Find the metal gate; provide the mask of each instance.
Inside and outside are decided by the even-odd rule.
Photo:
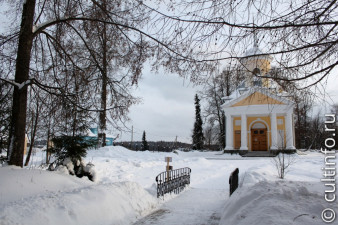
[[[191,169],[187,167],[183,168],[179,169],[166,171],[161,173],[156,177],[157,187],[157,197],[164,196],[164,194],[174,192],[174,193],[178,193],[182,190],[183,190],[185,186],[190,184],[190,177]]]

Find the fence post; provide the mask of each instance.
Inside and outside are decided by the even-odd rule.
[[[167,176],[167,180],[165,181],[169,181],[171,179],[170,176],[170,171],[172,170],[172,166],[169,165],[169,162],[172,162],[172,157],[165,157],[165,162],[167,162],[166,168]]]
[[[238,188],[238,178],[239,170],[237,167],[231,174],[229,178],[230,193],[229,196],[231,196],[234,191]]]

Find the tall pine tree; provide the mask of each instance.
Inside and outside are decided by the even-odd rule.
[[[201,149],[203,148],[204,138],[202,124],[203,124],[200,113],[200,98],[199,100],[197,93],[195,96],[195,120],[193,133],[192,138],[193,142],[192,144],[192,148],[196,150],[197,149]]]
[[[149,150],[149,148],[148,143],[146,139],[146,134],[144,130],[142,138],[142,151]]]

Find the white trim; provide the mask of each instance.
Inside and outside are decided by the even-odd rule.
[[[270,117],[271,129],[271,143],[270,150],[278,150],[278,146],[277,131],[277,117],[276,113],[271,113]]]
[[[238,116],[238,118],[241,114],[241,112],[249,112],[246,114],[261,116],[269,116],[270,113],[275,113],[278,115],[284,115],[288,112],[292,112],[293,110],[293,105],[279,105],[269,104],[265,104],[263,105],[250,105],[244,106],[228,107],[224,107],[223,110],[226,114],[230,114],[234,116]]]
[[[263,129],[267,127],[263,124],[264,123],[259,122],[258,122],[254,124],[253,125],[251,129]]]
[[[241,145],[240,150],[248,150],[247,137],[247,118],[246,114],[242,114],[241,117]]]
[[[286,144],[286,149],[295,149],[294,144],[294,139],[293,128],[292,123],[293,125],[293,119],[292,121],[293,114],[291,113],[287,113],[285,117],[285,122]]]
[[[231,114],[226,114],[226,145],[225,150],[234,150],[233,141],[233,119]]]

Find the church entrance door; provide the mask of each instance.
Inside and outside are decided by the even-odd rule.
[[[267,129],[253,129],[251,130],[252,138],[251,136],[252,144],[252,151],[267,151]]]

